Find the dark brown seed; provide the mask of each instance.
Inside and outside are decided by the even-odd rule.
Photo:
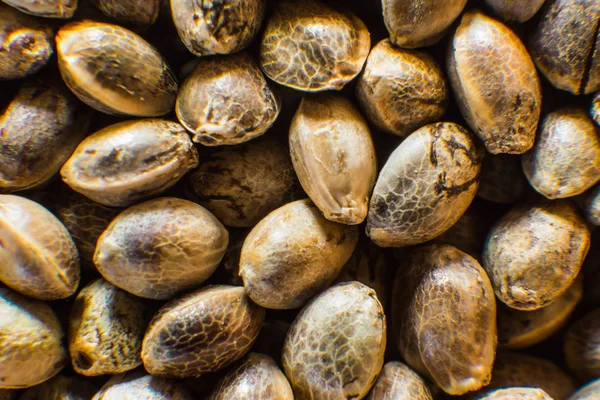
[[[597,400],[600,395],[600,379],[597,379],[584,386],[567,399],[569,400]]]
[[[24,13],[40,17],[65,19],[73,17],[78,5],[78,0],[1,0],[5,3],[19,10]]]
[[[600,226],[600,185],[598,185],[591,189],[588,193],[584,209],[586,217],[588,221],[595,225]]]
[[[240,364],[231,370],[218,384],[208,399],[211,400],[245,400],[249,399],[272,400],[293,400],[294,396],[290,384],[273,359],[267,356],[256,353],[250,353]]]
[[[588,94],[600,89],[600,51],[598,37],[600,33],[600,4],[596,1],[566,0],[548,0],[548,6],[543,9],[539,23],[530,36],[529,49],[537,66],[553,85],[559,89],[568,91],[574,94]]]
[[[387,39],[377,44],[372,50],[368,58],[364,70],[357,81],[357,98],[362,109],[369,120],[383,131],[405,137],[424,125],[438,121],[445,113],[448,103],[448,88],[440,66],[428,53],[399,49]]]
[[[146,117],[156,117],[166,114],[172,110],[177,95],[178,85],[174,75],[163,58],[155,48],[138,35],[124,28],[115,25],[85,20],[64,25],[57,34],[56,39],[58,63],[62,77],[69,88],[84,102],[96,110],[110,114]]]
[[[264,320],[265,310],[252,302],[245,292],[244,287],[222,286],[208,286],[192,292],[163,306],[148,327],[143,343],[142,354],[145,369],[152,375],[177,378],[194,377],[222,369],[241,358],[249,351],[256,339]]]
[[[309,200],[300,200],[288,204],[272,212],[254,227],[244,242],[240,260],[240,273],[249,296],[258,304],[266,308],[279,309],[292,309],[301,307],[311,298],[328,287],[335,279],[352,254],[358,241],[358,227],[339,224],[325,219],[315,205]]]
[[[600,378],[600,309],[596,309],[588,313],[571,325],[565,336],[564,349],[565,359],[570,370],[580,381],[585,382]]]
[[[48,305],[40,301],[30,299],[8,289],[0,287],[0,347],[0,389],[26,388],[42,383],[57,374],[68,362],[68,354],[62,343],[64,333],[56,316]]]
[[[475,207],[473,203],[456,223],[441,235],[433,239],[433,243],[450,245],[470,255],[479,261],[484,247],[486,236],[492,224],[489,220],[487,210],[483,207]]]
[[[107,127],[87,137],[76,149],[72,156],[63,166],[61,170],[62,180],[74,190],[94,201],[108,206],[119,207],[126,206],[160,193],[173,185],[186,173],[198,165],[198,154],[184,128],[178,123],[160,119],[146,119],[122,122]]]
[[[282,359],[284,370],[292,386],[296,399],[359,399],[365,397],[373,384],[383,365],[386,345],[386,321],[382,306],[373,290],[358,282],[346,282],[330,288],[311,301],[297,316],[288,333],[284,346]]]
[[[134,371],[112,377],[91,400],[122,400],[126,399],[161,400],[192,400],[194,399],[186,386],[182,383],[175,380],[165,379],[154,376],[148,375],[142,371]]]
[[[460,126],[453,123],[436,123],[419,129],[402,142],[389,158],[381,171],[374,189],[369,208],[366,232],[375,243],[383,247],[399,247],[423,243],[437,237],[454,225],[466,210],[474,198],[478,186],[484,150],[470,133]]]
[[[156,20],[158,16],[160,7],[160,0],[130,0],[126,1],[116,0],[90,0],[92,4],[100,10],[104,15],[117,20],[125,25],[131,26],[140,29],[144,29],[152,25]]]
[[[118,287],[138,296],[153,299],[170,299],[178,293],[200,286],[213,273],[221,261],[228,244],[228,233],[221,223],[207,210],[201,206],[190,201],[174,198],[158,198],[131,207],[118,215],[99,238],[94,256],[94,263],[104,278]]]
[[[406,365],[400,362],[387,362],[384,366],[366,400],[434,400],[428,385],[419,375]]]
[[[177,98],[176,111],[178,119],[193,135],[193,141],[207,146],[230,145],[242,143],[264,134],[276,120],[281,108],[281,100],[271,88],[255,61],[246,53],[201,59],[193,72],[183,84]]]
[[[401,47],[412,48],[428,46],[434,44],[440,40],[446,30],[461,13],[468,0],[382,0],[384,22],[390,35],[391,42]]]
[[[205,157],[197,170],[188,175],[188,184],[192,197],[209,210],[226,226],[239,227],[252,227],[269,213],[295,199],[299,191],[299,184],[291,162],[288,149],[271,138],[261,138],[240,146],[221,148]]]
[[[198,56],[202,56],[214,54],[228,54],[235,53],[247,47],[259,32],[265,11],[266,0],[238,0],[234,1],[210,0],[171,0],[170,3],[172,16],[180,38],[190,52]]]
[[[61,299],[71,296],[76,290],[79,283],[80,271],[79,260],[76,246],[63,224],[45,208],[39,204],[26,198],[12,195],[0,195],[0,281],[11,288],[27,296],[43,300],[54,300]]]
[[[541,88],[535,66],[525,46],[517,35],[502,23],[489,17],[478,11],[470,11],[463,16],[453,38],[448,60],[448,69],[449,79],[462,114],[472,129],[483,141],[488,151],[493,154],[505,153],[522,154],[533,146],[540,115],[542,99]]]
[[[565,201],[539,203],[535,206],[520,205],[512,210],[499,220],[489,233],[485,249],[482,258],[484,267],[489,275],[499,300],[510,307],[525,311],[545,307],[565,292],[571,285],[580,271],[584,259],[590,247],[590,233],[584,222],[573,205]]]
[[[484,270],[475,259],[451,246],[443,245],[432,245],[411,251],[406,260],[399,269],[394,284],[392,308],[392,318],[397,344],[407,364],[423,375],[429,377],[448,394],[459,395],[481,388],[489,383],[496,349],[496,305],[492,286]]]
[[[540,193],[550,199],[565,198],[580,194],[587,190],[600,180],[600,128],[594,124],[585,110],[580,108],[566,107],[548,114],[544,119],[534,147],[521,158],[524,172],[532,186]]]
[[[261,329],[260,333],[254,346],[254,351],[268,355],[279,362],[280,362],[284,343],[291,324],[288,322],[281,320],[272,320],[270,321],[265,321]]]
[[[360,73],[370,50],[370,33],[362,21],[351,12],[340,12],[323,3],[312,0],[283,0],[276,3],[273,13],[267,22],[260,49],[260,65],[267,76],[279,84],[303,91],[339,90]]]
[[[0,118],[0,137],[2,141],[0,145],[0,193],[8,193],[38,186],[50,180],[60,169],[87,133],[91,115],[68,90],[60,80],[46,75],[25,81],[18,93]]]
[[[19,400],[90,400],[98,390],[94,383],[78,377],[59,375],[41,384],[31,388],[23,393]],[[2,398],[1,394],[0,399]]]
[[[540,9],[543,5],[545,0],[530,0],[526,1],[512,0],[485,0],[486,4],[496,13],[505,20],[508,21],[524,22],[530,20]]]
[[[43,22],[22,13],[11,7],[0,3],[0,79],[20,79],[35,73],[45,66],[53,53],[53,44],[52,40],[53,32],[51,27]]]
[[[110,375],[124,372],[134,369],[142,364],[140,354],[146,323],[145,306],[141,300],[116,287],[102,279],[98,279],[81,290],[74,302],[69,319],[69,332],[68,336],[69,350],[73,367],[78,374],[89,376]]]
[[[485,200],[503,204],[513,204],[520,198],[525,189],[527,181],[523,173],[521,165],[521,157],[517,155],[502,154],[494,155],[489,154],[484,158],[481,173],[481,179],[477,195]]]

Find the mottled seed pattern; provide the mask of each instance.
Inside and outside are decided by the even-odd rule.
[[[428,386],[427,382],[409,367],[401,362],[387,362],[384,366],[373,388],[365,399],[368,400],[433,400],[432,394]]]
[[[24,13],[36,16],[50,18],[72,18],[77,8],[78,4],[78,0],[1,0],[5,3],[19,10]]]
[[[485,0],[485,3],[497,14],[503,19],[507,21],[525,22],[531,19],[540,9],[543,5],[545,0],[531,0],[524,2],[517,0]]]
[[[503,389],[495,390],[480,398],[480,400],[553,400],[547,393],[540,389],[534,388],[509,388],[507,389]]]
[[[99,389],[93,383],[81,378],[77,377],[62,375],[58,375],[53,378],[41,384],[26,390],[18,400],[90,400]],[[0,399],[2,399],[1,394]]]
[[[136,371],[118,375],[111,378],[91,400],[114,400],[133,399],[156,400],[191,400],[194,398],[187,387],[181,382],[149,375],[141,371]]]
[[[131,0],[127,1],[113,0],[90,0],[92,4],[100,10],[103,14],[116,20],[127,26],[131,26],[138,29],[145,29],[154,23],[158,16],[160,8],[161,0]]]

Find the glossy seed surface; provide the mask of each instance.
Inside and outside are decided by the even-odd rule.
[[[427,382],[408,366],[400,362],[394,361],[385,364],[373,387],[365,399],[368,400],[433,400],[432,393],[428,386]]]
[[[77,8],[78,4],[78,0],[1,0],[5,3],[19,10],[24,13],[40,17],[53,18],[72,18]]]
[[[91,400],[114,400],[133,399],[156,400],[191,400],[194,398],[184,383],[175,380],[165,379],[155,376],[148,375],[143,371],[134,371],[112,377]]]

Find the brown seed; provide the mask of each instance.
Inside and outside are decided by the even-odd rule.
[[[488,151],[493,154],[505,153],[522,154],[533,146],[540,115],[542,99],[541,88],[535,66],[524,45],[516,34],[500,22],[489,17],[478,11],[471,11],[464,15],[454,35],[448,59],[448,70],[449,78],[462,114],[476,134],[482,139]]]
[[[597,379],[582,387],[576,392],[569,397],[568,400],[597,400],[600,395],[600,379]]]
[[[94,376],[123,373],[142,365],[140,354],[145,329],[147,322],[144,303],[139,299],[116,287],[102,279],[97,279],[80,291],[72,307],[69,322],[68,345],[74,370],[79,374],[87,376]]]
[[[579,379],[584,382],[600,378],[600,309],[596,309],[588,313],[571,325],[565,336],[564,347],[564,353],[566,362],[569,368],[575,375]]]
[[[248,399],[275,400],[293,400],[294,396],[290,384],[273,359],[267,356],[256,353],[251,353],[234,368],[223,378],[219,382],[208,399],[211,400],[244,400]]]
[[[521,165],[521,157],[518,155],[502,154],[494,155],[489,154],[484,158],[481,173],[481,179],[477,195],[485,200],[503,204],[513,204],[520,198],[525,189],[527,181],[523,173]]]
[[[94,263],[104,278],[118,287],[138,296],[153,299],[168,299],[183,291],[199,286],[215,271],[223,256],[228,244],[228,233],[221,223],[207,210],[201,206],[189,201],[175,198],[158,198],[131,207],[118,215],[99,238],[94,256]]]
[[[198,56],[202,56],[214,54],[230,54],[235,53],[247,47],[257,35],[260,29],[265,11],[266,0],[260,0],[222,1],[218,0],[171,0],[170,2],[173,19],[180,38],[190,52]]]
[[[563,294],[571,285],[580,271],[581,266],[590,246],[590,233],[584,222],[573,205],[565,201],[539,203],[534,206],[522,205],[514,208],[498,221],[489,233],[486,245],[482,258],[484,267],[489,275],[498,298],[511,308],[526,311],[535,310],[546,306]]]
[[[482,160],[484,152],[472,135],[460,126],[453,123],[436,123],[419,129],[402,142],[389,158],[381,171],[374,189],[369,208],[366,232],[375,243],[383,247],[399,247],[422,243],[437,237],[456,223],[469,206],[475,196],[478,186]]]
[[[531,34],[528,48],[538,68],[555,87],[576,94],[589,94],[600,89],[600,54],[597,37],[600,20],[600,4],[596,1],[564,0],[547,0],[548,5],[541,13],[540,21]]]
[[[152,375],[178,378],[193,377],[222,369],[241,358],[250,350],[258,335],[265,316],[265,310],[252,302],[245,292],[244,287],[222,286],[208,286],[192,292],[163,306],[148,327],[143,343],[142,354],[145,369]]]
[[[511,349],[516,349],[525,348],[541,342],[549,338],[562,328],[569,318],[582,298],[583,294],[583,279],[579,278],[569,287],[569,289],[547,306],[533,311],[523,311],[514,309],[507,306],[502,303],[498,303],[498,343],[499,347]]]
[[[385,39],[377,44],[372,50],[366,62],[365,68],[357,81],[357,98],[362,109],[369,120],[383,131],[405,137],[424,125],[438,121],[445,113],[448,103],[448,90],[446,82],[440,67],[432,57],[426,53],[401,49],[393,45],[389,40]]]
[[[540,193],[550,199],[564,198],[581,194],[600,180],[600,129],[594,124],[584,109],[568,107],[560,109],[549,114],[545,117],[533,148],[522,157],[523,169],[531,185]]]
[[[384,366],[366,400],[434,400],[428,385],[419,375],[406,365],[400,362],[387,362]]]
[[[78,5],[78,0],[1,0],[5,3],[19,10],[24,13],[40,17],[65,19],[73,17]]]
[[[543,5],[545,0],[531,0],[523,2],[516,0],[485,0],[485,3],[496,13],[506,21],[524,22],[530,20],[540,9]]]
[[[57,34],[56,39],[58,63],[62,77],[66,84],[82,101],[98,111],[110,114],[149,117],[161,116],[171,111],[175,102],[178,89],[177,81],[166,62],[156,49],[137,34],[119,26],[87,20],[64,25]]]
[[[538,388],[544,391],[555,400],[566,400],[570,394],[574,392],[576,388],[575,384],[572,379],[555,364],[548,360],[536,357],[530,355],[504,351],[497,354],[491,381],[489,385],[482,389],[467,396],[468,400],[477,400],[496,389],[507,389],[513,387],[525,387]]]
[[[0,192],[8,193],[38,186],[50,180],[60,169],[86,135],[91,116],[59,80],[49,76],[43,76],[25,81],[13,100],[0,118],[0,129],[2,140],[0,156]]]
[[[252,227],[269,213],[295,199],[299,191],[299,185],[289,155],[288,149],[271,138],[261,138],[240,146],[222,148],[204,157],[198,169],[188,175],[188,184],[192,197],[209,210],[227,226],[238,227]]]
[[[595,225],[600,226],[600,185],[598,185],[590,190],[587,196],[584,212],[588,221]]]
[[[0,389],[0,400],[17,400],[17,399],[21,393],[21,391],[17,390],[6,390]]]
[[[547,393],[540,389],[536,388],[518,388],[514,388],[502,389],[495,390],[479,398],[479,400],[553,400]]]
[[[76,291],[80,277],[80,270],[78,254],[75,244],[63,224],[45,208],[37,203],[22,197],[11,195],[0,195],[0,281],[11,288],[27,296],[42,300],[54,300],[69,297]]]
[[[384,22],[390,35],[391,42],[399,47],[412,48],[428,46],[439,41],[447,29],[461,13],[468,0],[382,0]]]
[[[156,20],[158,16],[160,7],[160,0],[131,0],[127,1],[115,0],[90,0],[92,4],[100,10],[104,15],[117,20],[121,23],[132,26],[139,29],[144,29],[152,25]]]
[[[0,343],[0,389],[25,388],[39,384],[49,379],[58,373],[68,362],[66,350],[63,346],[62,341],[64,334],[59,322],[51,308],[46,304],[40,301],[29,299],[8,289],[0,287],[0,335],[3,339]]]
[[[235,55],[215,57],[200,60],[194,71],[186,80],[182,86],[177,99],[176,112],[179,120],[193,135],[193,141],[207,146],[230,145],[242,143],[264,134],[276,120],[281,107],[281,100],[271,89],[266,79],[251,56],[245,53],[240,53]]]
[[[53,32],[51,27],[43,22],[22,13],[11,7],[0,3],[0,79],[20,79],[37,72],[46,65],[53,53],[53,45],[52,40]]]
[[[110,223],[123,209],[107,207],[92,201],[76,192],[67,189],[63,189],[60,194],[52,197],[52,211],[65,226],[72,237],[78,249],[81,260],[86,264],[93,265],[93,256],[98,238],[106,229]]]
[[[302,307],[309,299],[328,287],[332,283],[352,254],[358,241],[358,229],[353,226],[343,225],[326,220],[310,200],[300,200],[288,204],[272,212],[254,227],[244,242],[240,260],[240,273],[249,296],[258,304],[266,308],[279,309],[292,309]]]
[[[23,393],[19,400],[88,400],[92,398],[97,391],[96,385],[89,381],[78,377],[58,375],[53,378],[41,384],[31,388]],[[2,399],[1,394],[0,399]]]
[[[358,282],[346,282],[330,288],[311,301],[297,316],[288,333],[284,346],[282,360],[285,373],[291,383],[296,399],[359,399],[365,397],[373,384],[383,365],[386,342],[386,321],[382,306],[373,290]]]
[[[62,178],[72,189],[101,204],[109,206],[126,206],[160,193],[173,185],[187,172],[198,165],[198,154],[185,130],[180,124],[166,120],[152,119],[121,122],[107,127],[87,137],[77,148],[71,157],[61,169]]]
[[[448,394],[459,395],[481,388],[489,382],[496,348],[496,305],[492,286],[484,270],[475,259],[451,246],[443,245],[432,245],[412,250],[399,270],[394,283],[392,318],[397,344],[407,364],[423,375],[429,377]]]
[[[369,198],[377,175],[377,161],[373,142],[366,122],[352,103],[341,95],[321,94],[303,98],[290,126],[289,139],[290,151],[293,165],[299,180],[305,191],[328,220],[349,225],[361,224],[367,216]]]
[[[260,47],[260,61],[261,67],[267,76],[279,84],[299,90],[312,92],[327,90],[339,90],[360,73],[370,50],[370,34],[363,22],[353,14],[347,11],[341,12],[325,4],[312,0],[283,0],[276,3],[273,13],[267,23]]]
[[[142,371],[135,371],[113,376],[91,400],[121,400],[128,399],[161,400],[192,400],[193,397],[186,386],[181,382],[175,380],[165,379],[154,376],[148,375]]]

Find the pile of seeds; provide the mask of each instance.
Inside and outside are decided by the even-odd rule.
[[[600,44],[600,0],[169,0],[1,0],[0,11],[0,399],[175,399],[352,399],[600,400],[600,229]]]

